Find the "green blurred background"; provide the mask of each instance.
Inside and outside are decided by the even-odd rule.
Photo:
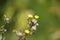
[[[5,25],[5,27],[7,30],[7,32],[5,34],[6,40],[18,40],[17,36],[11,31],[14,29],[20,30],[19,29],[27,27],[26,25],[27,25],[26,21],[28,21],[26,19],[28,14],[31,13],[39,16],[38,22],[39,24],[39,26],[36,31],[32,36],[28,36],[27,39],[30,40],[52,40],[52,38],[50,38],[50,35],[56,31],[60,30],[60,0],[0,0],[0,28],[3,24],[4,26],[3,15],[8,15],[6,16],[13,18],[11,20],[13,21],[11,22],[10,23]]]

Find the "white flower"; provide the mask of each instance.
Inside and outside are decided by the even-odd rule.
[[[23,33],[19,32],[17,32],[16,35],[19,36],[23,36]]]
[[[37,21],[36,19],[32,19],[32,22],[34,22],[34,24],[38,22]]]
[[[8,30],[4,29],[5,32]]]
[[[32,26],[31,30],[36,30],[36,25],[35,25],[33,26]]]
[[[5,18],[6,23],[10,23],[10,18]]]
[[[9,18],[6,18],[7,21],[9,21]]]

